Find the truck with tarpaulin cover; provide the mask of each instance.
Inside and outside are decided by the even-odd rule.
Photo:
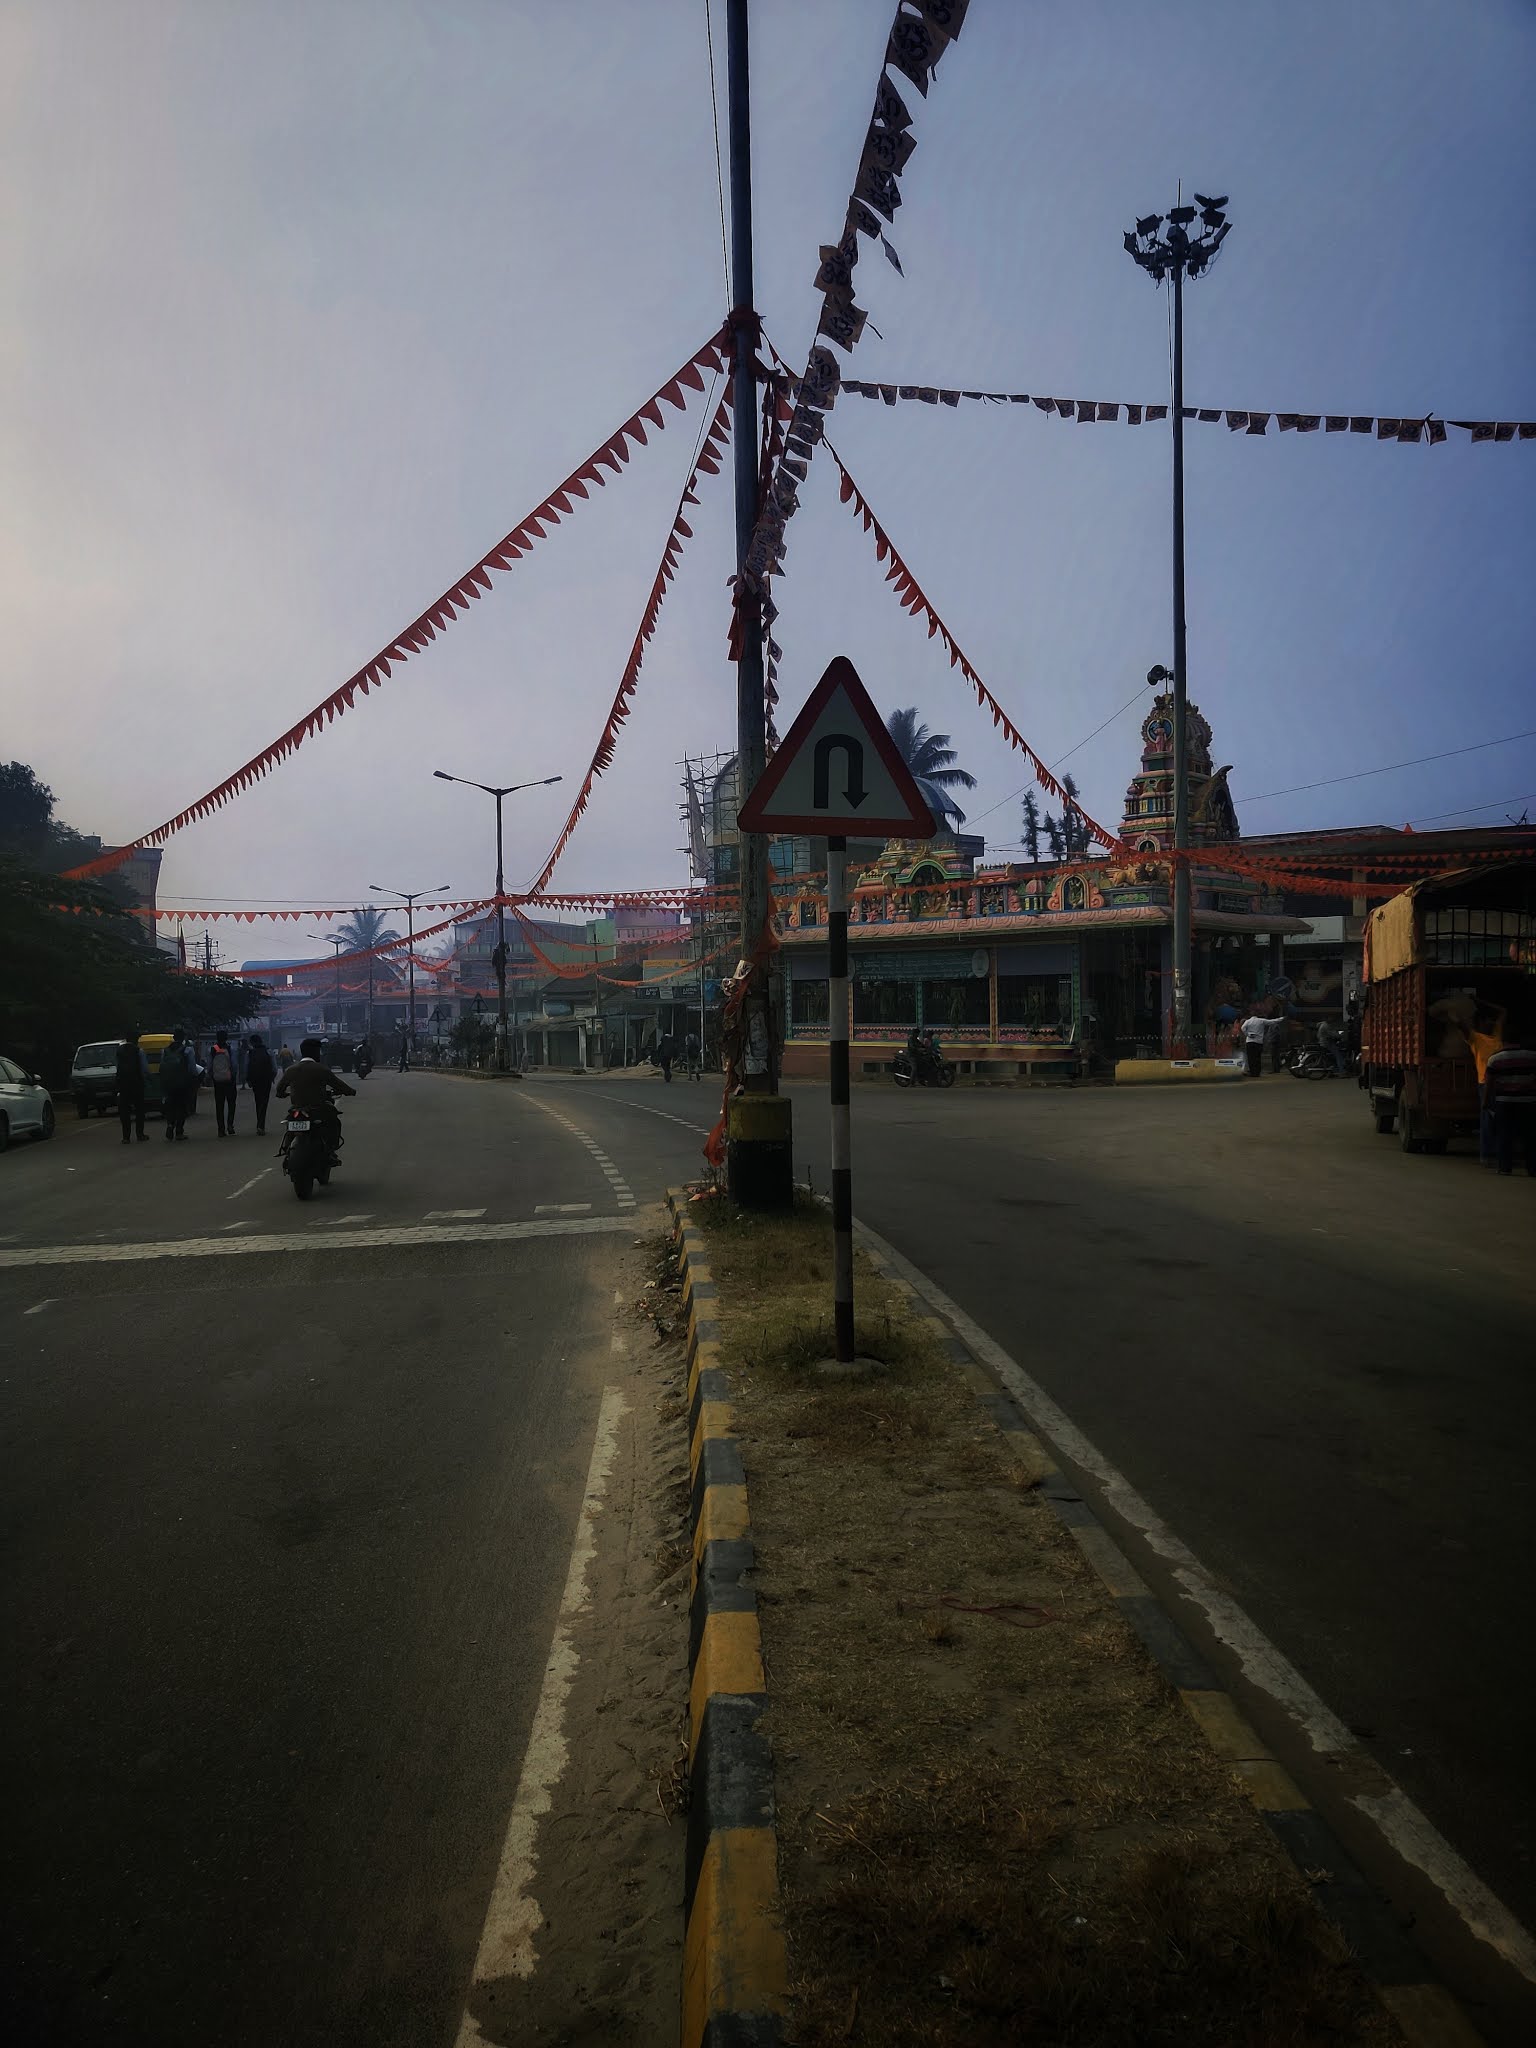
[[[1536,1044],[1536,860],[1458,869],[1426,878],[1376,907],[1366,925],[1361,998],[1361,1088],[1366,1091],[1378,1134],[1397,1133],[1404,1152],[1444,1152],[1452,1136],[1478,1130],[1480,1104],[1473,1032]]]

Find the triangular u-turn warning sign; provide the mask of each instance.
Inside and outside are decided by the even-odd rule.
[[[934,818],[851,662],[842,656],[831,662],[738,814],[739,829],[768,834],[801,833],[839,837],[849,834],[926,839],[937,830]]]

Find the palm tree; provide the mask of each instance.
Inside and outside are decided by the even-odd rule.
[[[386,927],[385,914],[378,907],[366,906],[352,912],[348,919],[337,926],[337,936],[343,938],[347,952],[367,952],[385,944],[398,941],[402,935],[393,927]]]
[[[941,829],[947,825],[957,826],[964,822],[965,813],[948,792],[956,786],[973,790],[977,778],[955,764],[957,757],[947,734],[932,733],[926,725],[919,722],[915,706],[890,713],[886,729]]]

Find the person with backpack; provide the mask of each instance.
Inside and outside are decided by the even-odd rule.
[[[118,1047],[116,1058],[116,1093],[123,1145],[130,1144],[130,1124],[136,1125],[137,1140],[146,1140],[146,1098],[148,1063],[136,1032]]]
[[[261,1036],[254,1034],[247,1040],[246,1061],[246,1074],[253,1098],[257,1135],[264,1135],[267,1109],[276,1075],[275,1063]]]
[[[213,1089],[218,1137],[233,1135],[237,1090],[234,1058],[224,1037],[218,1034],[212,1041],[208,1070]]]
[[[162,1053],[159,1068],[161,1098],[166,1140],[186,1141],[185,1122],[193,1106],[197,1084],[198,1070],[194,1052],[182,1030],[174,1031],[172,1042]]]

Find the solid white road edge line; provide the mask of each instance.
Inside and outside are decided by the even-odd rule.
[[[250,1180],[225,1199],[232,1201],[247,1193],[272,1172],[273,1168],[269,1166],[257,1174]]]
[[[1215,1634],[1237,1654],[1245,1676],[1288,1712],[1321,1754],[1360,1754],[1358,1743],[1310,1685],[1233,1599],[1218,1588],[1206,1568],[1032,1377],[923,1272],[872,1229],[856,1220],[855,1233],[884,1257],[953,1328],[1008,1389],[1062,1456],[1094,1477],[1115,1511],[1174,1567],[1173,1576],[1189,1598],[1201,1608]],[[1370,1820],[1399,1856],[1429,1878],[1468,1929],[1529,1980],[1536,1983],[1536,1940],[1398,1787],[1382,1795],[1349,1795],[1349,1803]]]
[[[569,1750],[563,1726],[566,1705],[580,1657],[573,1640],[573,1624],[589,1603],[587,1576],[596,1545],[595,1522],[603,1511],[606,1485],[617,1451],[618,1426],[629,1407],[622,1390],[610,1386],[602,1395],[591,1458],[559,1612],[472,1976],[472,1987],[512,1975],[527,1979],[538,1963],[534,1940],[544,1917],[531,1891],[537,1863],[535,1847],[539,1821],[551,1809],[553,1789],[564,1771]],[[458,2048],[478,2048],[490,2038],[502,2038],[500,2027],[488,2038],[472,2014],[465,2010],[457,2039]]]
[[[26,1317],[35,1316],[51,1305],[56,1298],[45,1298],[23,1312]]]
[[[135,1244],[69,1244],[0,1251],[0,1271],[42,1265],[145,1261],[172,1258],[234,1257],[260,1253],[331,1251],[337,1248],[370,1249],[410,1246],[486,1243],[630,1230],[633,1222],[621,1216],[590,1216],[489,1224],[404,1226],[260,1236],[177,1239]]]

